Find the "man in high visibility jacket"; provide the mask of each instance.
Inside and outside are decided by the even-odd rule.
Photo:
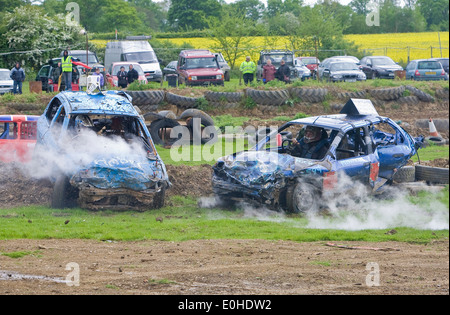
[[[254,74],[256,71],[256,66],[254,62],[250,60],[250,56],[247,56],[245,61],[240,65],[240,70],[243,74],[244,82],[245,85],[248,85],[248,83],[252,83],[254,78]]]
[[[72,89],[72,73],[73,69],[72,62],[72,56],[69,55],[67,50],[65,50],[63,54],[62,61],[62,78],[65,84],[65,90],[67,90],[71,91]]]

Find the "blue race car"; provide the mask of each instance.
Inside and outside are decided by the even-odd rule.
[[[54,180],[54,190],[52,198],[52,207],[61,208],[77,206],[94,210],[110,209],[115,210],[123,210],[132,209],[143,210],[162,207],[164,203],[165,190],[171,186],[165,166],[157,152],[143,118],[132,104],[131,96],[121,91],[105,91],[95,94],[84,92],[72,92],[66,91],[58,94],[50,101],[43,114],[39,118],[37,124],[37,141],[33,161],[40,164],[42,174]]]
[[[214,192],[221,200],[252,200],[269,207],[295,213],[319,210],[325,198],[333,195],[333,191],[342,180],[349,179],[349,183],[361,182],[375,191],[387,183],[391,183],[394,175],[415,154],[423,141],[423,136],[414,139],[391,119],[379,116],[370,100],[360,99],[350,99],[343,108],[341,114],[303,118],[288,122],[266,136],[251,150],[237,153],[219,159],[213,167],[212,183]],[[305,143],[309,139],[310,143]]]

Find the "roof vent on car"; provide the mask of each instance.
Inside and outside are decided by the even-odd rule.
[[[379,115],[372,102],[368,99],[359,99],[351,98],[344,106],[340,112],[341,114],[345,114],[353,116],[354,115],[374,115],[379,116]]]

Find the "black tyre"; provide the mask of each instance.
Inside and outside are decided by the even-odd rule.
[[[389,88],[377,89],[371,90],[370,93],[374,98],[385,101],[393,101],[398,99],[403,96],[403,92],[405,91],[405,87],[404,86],[401,86],[397,87]]]
[[[193,134],[195,118],[200,119],[201,141],[202,144],[208,143],[212,144],[211,140],[214,140],[214,134],[207,134],[204,128],[214,126],[214,122],[212,118],[207,114],[201,110],[193,109],[188,109],[182,113],[178,119],[186,119],[186,125],[190,130],[192,135]]]
[[[293,88],[291,91],[291,97],[294,98],[298,98],[303,102],[317,103],[322,102],[324,101],[328,93],[328,89],[318,88]]]
[[[426,142],[432,143],[439,146],[445,145],[447,142],[446,140],[440,137],[432,136],[425,138]]]
[[[224,80],[228,82],[229,80],[230,82],[230,72],[228,71],[226,72],[225,72],[224,76]]]
[[[288,211],[294,213],[316,213],[319,209],[319,192],[317,188],[313,185],[309,183],[299,183],[289,189],[286,195],[286,203]]]
[[[408,85],[404,87],[408,90],[420,100],[420,101],[425,102],[433,102],[435,101],[434,97],[427,93],[422,91],[419,89],[409,85]]]
[[[249,96],[255,103],[260,105],[279,106],[283,105],[289,98],[289,91],[285,89],[283,90],[263,90],[247,89],[246,93],[248,98]]]
[[[170,104],[176,105],[176,106],[184,108],[196,108],[197,106],[197,102],[198,98],[181,96],[173,93],[167,92],[166,95],[167,102]]]
[[[168,146],[172,145],[175,141],[179,140],[178,138],[174,138],[166,137],[166,129],[171,129],[180,125],[176,120],[165,118],[157,120],[156,120],[151,123],[149,129],[153,142],[164,146]]]
[[[69,181],[68,177],[64,175],[59,175],[55,182],[52,195],[51,206],[52,208],[57,209],[72,208],[77,206],[77,202],[79,194],[78,189],[72,186]]]
[[[449,184],[449,169],[447,168],[429,167],[431,166],[416,165],[415,168],[416,180],[419,181],[426,181],[427,183],[440,184]]]
[[[395,182],[399,183],[410,182],[414,182],[415,180],[415,167],[413,166],[405,166],[401,168],[394,174],[393,179]]]

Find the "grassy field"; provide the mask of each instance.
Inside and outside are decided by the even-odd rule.
[[[196,199],[180,197],[173,197],[170,201],[170,205],[158,210],[143,212],[91,212],[79,209],[54,210],[43,207],[28,207],[9,209],[0,209],[0,239],[69,239],[73,238],[82,239],[129,241],[134,240],[149,240],[182,241],[200,239],[247,239],[288,240],[300,242],[336,240],[337,241],[396,241],[420,243],[427,243],[432,240],[441,239],[449,236],[448,230],[424,230],[406,227],[396,227],[396,234],[386,233],[388,229],[372,229],[357,231],[348,231],[341,229],[314,229],[308,227],[308,219],[297,215],[285,215],[281,213],[267,213],[263,215],[250,215],[247,210],[239,209],[235,210],[207,209],[198,208]],[[437,198],[443,203],[448,201],[448,188],[445,192],[434,195],[424,193],[410,200],[411,204],[416,205],[425,202],[431,198]]]

